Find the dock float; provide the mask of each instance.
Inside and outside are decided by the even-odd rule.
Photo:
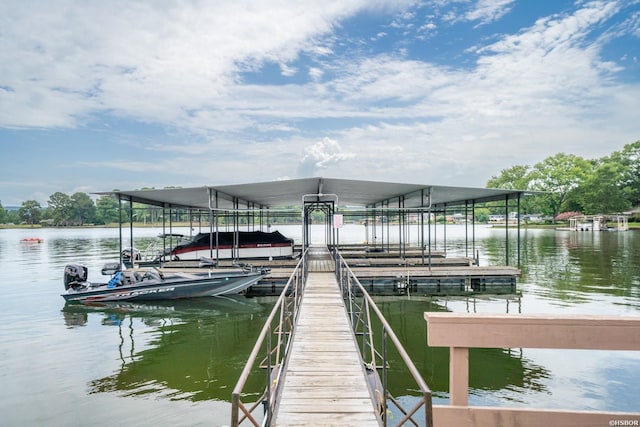
[[[367,385],[366,374],[333,270],[328,251],[319,254],[316,248],[310,258],[308,276],[302,300],[298,319],[283,380],[282,389],[274,419],[277,426],[379,426],[380,422],[374,406],[374,400]]]

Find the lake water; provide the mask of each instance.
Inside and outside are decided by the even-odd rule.
[[[65,304],[60,294],[63,290],[62,275],[65,264],[80,261],[89,267],[90,280],[99,280],[102,263],[118,258],[118,229],[72,229],[0,230],[0,274],[2,290],[0,318],[0,424],[10,426],[109,426],[122,423],[139,426],[171,425],[175,426],[228,425],[230,420],[230,394],[276,297],[237,297],[148,304],[124,304],[106,309]],[[448,403],[448,349],[427,349],[423,311],[636,315],[640,314],[640,232],[576,232],[548,230],[522,230],[521,237],[522,277],[518,279],[518,295],[503,296],[447,297],[401,296],[375,298],[433,392],[435,403]],[[470,404],[481,405],[523,406],[585,410],[640,411],[640,352],[628,352],[519,349],[472,349],[470,353]],[[475,237],[481,265],[505,263],[505,230],[476,226]],[[450,255],[465,255],[463,227],[447,227],[447,244]],[[393,394],[410,399],[412,385],[404,382],[405,376],[394,364],[390,376]],[[365,238],[364,226],[349,225],[340,230],[340,243],[361,243]],[[161,229],[135,229],[134,244],[141,248]],[[278,226],[282,233],[300,241],[301,226]],[[509,263],[515,263],[515,229],[509,232]],[[322,229],[315,226],[311,241],[321,241],[324,235]],[[21,243],[24,237],[43,237],[43,243]],[[438,246],[442,246],[443,232],[437,231]],[[420,234],[414,229],[409,236],[414,241]],[[258,389],[257,381],[248,388]]]

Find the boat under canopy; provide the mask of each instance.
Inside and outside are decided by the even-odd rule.
[[[294,240],[284,236],[278,231],[269,232],[255,231],[240,231],[236,232],[197,233],[190,241],[178,244],[169,253],[171,260],[199,260],[203,258],[235,259],[240,258],[289,258],[293,257]]]

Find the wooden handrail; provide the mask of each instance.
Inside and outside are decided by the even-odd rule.
[[[509,315],[454,313],[427,313],[423,314],[427,324],[427,344],[431,347],[450,347],[450,406],[434,406],[434,422],[439,423],[472,426],[495,425],[567,425],[568,420],[573,420],[570,425],[609,425],[602,422],[621,420],[640,420],[640,414],[628,413],[535,410],[530,408],[525,409],[468,407],[469,348],[535,348],[613,350],[640,350],[640,316],[546,315]]]
[[[424,313],[429,329],[428,346],[490,348],[508,347],[513,348],[552,348],[575,349],[628,350],[640,350],[640,316],[554,315],[537,315],[446,313]]]

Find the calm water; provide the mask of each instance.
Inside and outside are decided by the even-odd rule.
[[[65,264],[80,261],[89,267],[90,280],[99,280],[102,263],[118,258],[118,231],[113,229],[66,230],[0,230],[0,274],[2,290],[0,318],[0,406],[3,426],[110,426],[120,422],[140,426],[167,425],[184,426],[229,424],[231,391],[275,298],[215,298],[159,304],[127,304],[106,308],[64,305],[62,275]],[[520,295],[468,298],[403,296],[375,298],[434,392],[436,403],[448,402],[448,349],[427,349],[423,311],[445,311],[491,313],[568,313],[640,315],[640,233],[576,233],[547,230],[522,231],[522,261],[524,273],[518,284]],[[619,352],[517,349],[484,349],[470,351],[470,404],[623,411],[640,411],[640,352]],[[474,234],[482,265],[505,263],[505,230],[477,227]],[[451,254],[464,254],[464,228],[448,227],[447,242]],[[412,385],[403,383],[404,373],[395,365],[390,377],[394,394],[410,399]],[[340,231],[340,241],[360,243],[366,238],[363,226],[347,226]],[[135,245],[142,248],[159,229],[136,229]],[[284,234],[299,240],[301,232],[298,226],[277,227]],[[515,262],[515,235],[510,231],[510,264]],[[23,237],[44,237],[42,244],[20,243]],[[312,240],[321,241],[324,232],[320,229],[313,232]],[[416,240],[419,233],[414,230],[409,238]],[[444,234],[437,231],[439,247]]]

